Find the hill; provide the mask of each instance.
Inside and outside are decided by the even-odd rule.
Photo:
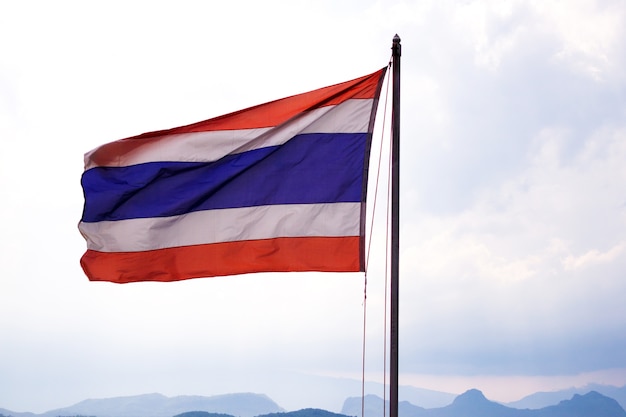
[[[361,416],[362,401],[360,397],[346,398],[340,414],[316,408],[308,408],[290,412],[286,412],[267,396],[259,394],[244,393],[208,397],[198,396],[189,396],[167,397],[160,394],[151,394],[103,399],[89,399],[69,407],[53,410],[42,414],[24,413],[15,413],[8,410],[0,409],[0,417],[85,417],[89,416],[106,417],[334,417]],[[583,395],[575,393],[570,399],[561,401],[557,404],[537,409],[524,409],[514,408],[486,399],[481,391],[473,389],[458,396],[448,405],[436,408],[423,408],[405,401],[399,402],[399,417],[598,417],[626,417],[626,410],[615,400],[595,391],[591,391]],[[374,395],[368,395],[363,399],[364,417],[380,417],[389,403]]]
[[[120,417],[170,417],[190,411],[205,411],[220,414],[226,414],[238,417],[253,417],[263,414],[285,411],[265,395],[249,393],[230,394],[206,397],[202,396],[185,396],[167,397],[158,393],[150,394],[102,399],[88,399],[71,406],[64,408],[52,410],[42,414],[24,413],[16,413],[5,410],[0,410],[3,414],[7,414],[14,417],[42,417],[75,416]]]
[[[575,394],[571,400],[561,401],[558,405],[546,407],[538,410],[528,410],[535,417],[606,417],[619,417],[626,416],[626,411],[618,404],[616,400],[607,397],[595,391],[592,391],[584,395]]]
[[[538,392],[527,396],[517,401],[506,403],[505,405],[516,408],[524,408],[537,409],[557,404],[561,401],[571,398],[576,394],[584,394],[591,391],[595,391],[603,395],[614,399],[620,404],[622,408],[626,409],[626,386],[619,387],[606,385],[594,384],[590,384],[583,387],[577,388],[572,388],[550,392]]]
[[[450,405],[438,408],[426,409],[407,403],[399,404],[399,417],[472,417],[476,416],[487,417],[626,417],[626,411],[613,399],[593,391],[583,395],[576,394],[569,400],[562,401],[558,404],[534,410],[512,408],[486,399],[481,391],[472,389],[456,397]],[[375,417],[383,415],[383,401],[379,397],[367,396],[366,400],[364,417]],[[342,413],[353,416],[361,416],[360,399],[348,398],[344,404]]]
[[[349,417],[342,414],[339,414],[320,409],[310,408],[290,412],[272,413],[256,417]]]
[[[183,413],[182,413],[175,416],[173,417],[234,417],[234,416],[227,414],[218,413],[214,413],[203,411],[191,411]]]

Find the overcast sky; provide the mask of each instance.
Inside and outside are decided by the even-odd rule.
[[[393,34],[402,36],[402,114],[400,383],[455,393],[478,387],[489,399],[509,401],[533,392],[595,383],[626,385],[626,1],[587,1],[336,1],[0,1],[0,193],[0,408],[40,412],[92,398],[148,393],[209,395],[248,391],[266,393],[286,409],[330,405],[307,402],[296,384],[289,391],[278,379],[294,374],[357,377],[361,374],[363,274],[263,274],[168,283],[113,284],[88,282],[78,263],[87,246],[77,230],[83,202],[80,184],[84,153],[104,143],[146,132],[195,122],[260,103],[366,75],[388,64]],[[382,380],[383,260],[375,240],[368,281],[367,375],[371,380]]]

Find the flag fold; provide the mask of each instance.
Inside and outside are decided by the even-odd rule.
[[[143,134],[103,145],[85,154],[85,170],[81,180],[85,201],[79,228],[87,243],[87,250],[81,259],[81,265],[89,280],[123,283],[142,281],[169,281],[259,272],[315,271],[336,272],[355,272],[364,270],[365,201],[371,137],[380,90],[386,68],[375,73],[350,81],[266,103],[186,126]]]

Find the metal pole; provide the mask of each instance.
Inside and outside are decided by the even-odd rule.
[[[398,342],[399,292],[398,288],[399,284],[399,184],[400,162],[400,62],[401,52],[400,37],[396,34],[393,39],[392,50],[393,97],[392,102],[392,188],[391,192],[392,216],[391,234],[390,309],[390,417],[398,417]]]

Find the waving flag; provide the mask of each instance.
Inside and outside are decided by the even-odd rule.
[[[87,242],[87,250],[81,259],[81,266],[90,280],[123,283],[141,281],[169,281],[257,272],[285,271],[359,271],[364,269],[364,222],[369,150],[378,97],[385,72],[384,68],[374,73],[357,79],[263,104],[197,123],[167,130],[152,132],[106,144],[87,153],[82,181],[85,203],[79,229]]]

